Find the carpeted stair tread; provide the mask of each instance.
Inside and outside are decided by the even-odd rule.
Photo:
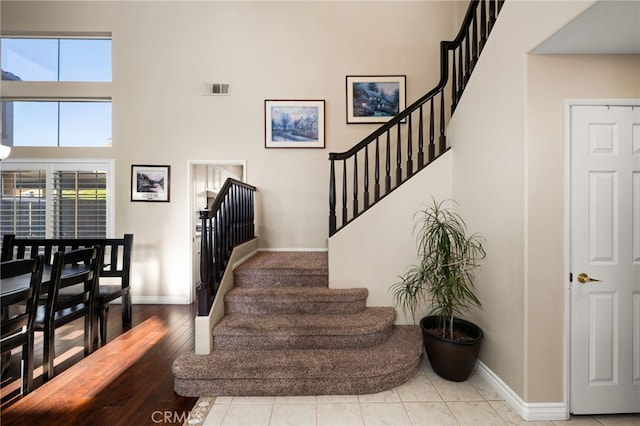
[[[273,286],[315,286],[328,287],[328,256],[326,252],[259,252],[234,269],[234,284],[239,287],[246,286],[256,287]]]
[[[257,270],[281,273],[320,274],[327,274],[328,268],[328,256],[327,252],[281,252],[259,252],[244,262],[233,271],[240,274]]]
[[[322,348],[341,348],[376,345],[382,343],[391,335],[396,311],[390,307],[371,307],[355,314],[314,314],[292,315],[227,315],[213,328],[214,342],[214,349],[291,349]]]
[[[416,373],[422,354],[422,337],[418,326],[395,326],[391,335],[384,343],[367,348],[347,349],[291,350],[265,350],[243,351],[215,350],[209,355],[197,355],[190,353],[180,355],[173,365],[176,392],[183,396],[264,395],[303,395],[371,393],[386,390],[402,384]]]
[[[283,286],[279,287],[237,287],[226,294],[225,299],[226,312],[228,315],[239,314],[257,315],[262,314],[303,314],[336,313],[354,313],[364,310],[368,293],[367,288],[339,289],[333,289],[322,287]]]

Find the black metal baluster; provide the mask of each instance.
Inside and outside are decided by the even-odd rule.
[[[458,62],[459,70],[458,75],[457,94],[456,96],[459,103],[461,98],[464,87],[464,68],[463,53],[462,44],[458,49]]]
[[[439,149],[439,154],[441,154],[445,151],[446,147],[445,124],[445,114],[444,93],[444,89],[441,95],[440,118],[440,126]]]
[[[420,104],[419,113],[419,121],[418,144],[418,170],[421,170],[424,166],[424,150],[423,127],[423,108]]]
[[[473,14],[472,25],[472,57],[470,69],[471,71],[474,68],[478,59],[478,26],[477,20],[478,14],[477,7]]]
[[[329,200],[329,209],[330,207],[329,216],[329,230],[331,236],[336,232],[337,223],[336,210],[336,195],[335,172],[335,159],[330,159],[330,177]]]
[[[452,114],[458,102],[457,79],[457,69],[456,52],[455,48],[452,52],[452,71],[451,86],[452,90],[451,97],[452,99],[451,108]]]
[[[210,264],[209,260],[210,254],[208,241],[209,239],[207,211],[200,211],[201,229],[200,265],[200,284],[197,289],[198,309],[198,316],[208,315],[209,309],[208,303],[210,298],[210,284],[209,280],[210,274]]]
[[[354,156],[353,185],[353,217],[355,218],[358,214],[359,210],[358,195],[358,169],[357,152]]]
[[[391,162],[390,139],[390,132],[391,131],[387,130],[386,151],[386,164],[385,187],[385,195],[390,192],[391,178]]]
[[[465,72],[464,79],[463,88],[465,87],[470,77],[471,65],[471,59],[470,36],[469,32],[471,30],[468,26],[466,33],[465,40]]]
[[[364,172],[364,210],[369,209],[369,165],[368,144],[365,148]]]
[[[487,17],[486,4],[486,0],[481,0],[481,15],[480,22],[481,20],[480,35],[480,48],[479,55],[484,47],[486,43],[487,39]]]
[[[396,156],[396,187],[402,183],[402,170],[401,166],[402,162],[402,152],[401,127],[399,123],[397,125],[397,133]]]
[[[222,238],[222,210],[220,210],[216,213],[216,217],[212,221],[212,228],[213,232],[212,239],[212,250],[213,254],[212,263],[212,277],[211,281],[212,293],[213,297],[215,292],[215,282],[219,273],[221,265],[220,258],[220,254]]]
[[[255,190],[251,190],[250,195],[250,238],[255,238]]]
[[[430,105],[430,109],[429,132],[429,144],[428,159],[429,163],[435,159],[435,153],[434,130],[434,98],[431,98]]]
[[[496,20],[496,9],[495,0],[489,0],[489,15],[488,32],[490,33],[492,30],[495,24]]]
[[[342,226],[346,226],[348,214],[347,205],[347,175],[346,158],[343,162],[343,176],[342,211]]]
[[[376,140],[375,155],[375,174],[374,197],[374,201],[377,202],[380,198],[380,166],[379,143],[379,139],[377,136]]]
[[[412,129],[412,114],[409,114],[407,118],[408,122],[407,137],[407,166],[406,179],[410,178],[413,173],[413,160],[412,156],[413,152]]]

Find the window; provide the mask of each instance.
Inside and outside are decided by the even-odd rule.
[[[0,59],[2,67],[2,84],[0,90],[2,101],[2,144],[9,146],[111,147],[111,83],[112,79],[111,42],[110,38],[42,38],[2,37],[0,41]]]
[[[87,237],[106,237],[112,234],[112,221],[111,216],[113,199],[111,165],[111,161],[94,163],[74,162],[40,163],[4,162],[1,174],[0,234],[13,233],[20,237],[82,238]]]

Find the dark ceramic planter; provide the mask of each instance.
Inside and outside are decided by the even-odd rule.
[[[467,380],[474,368],[477,361],[483,336],[483,331],[473,323],[462,319],[454,318],[454,329],[460,330],[472,338],[468,340],[455,340],[444,338],[431,332],[429,329],[439,327],[440,323],[438,316],[426,316],[420,322],[423,336],[423,340],[427,355],[434,372],[445,379],[456,382],[461,382]]]

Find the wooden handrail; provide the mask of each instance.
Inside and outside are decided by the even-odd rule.
[[[449,149],[446,137],[446,120],[448,114],[453,114],[497,17],[505,0],[471,0],[460,29],[454,40],[440,42],[440,80],[435,87],[348,150],[340,153],[330,153],[329,223],[329,236],[333,235],[419,171]],[[370,196],[370,168],[374,168],[373,201]],[[339,197],[341,201],[342,224],[338,226],[337,213]],[[342,186],[337,186],[336,181],[340,168],[342,169]],[[445,91],[448,87],[451,99],[445,99]],[[348,190],[349,175],[352,181],[352,191]],[[337,161],[342,161],[342,167],[335,167]],[[373,160],[369,154],[370,150],[375,152]],[[384,176],[382,176],[381,166],[384,166]],[[450,105],[449,111],[445,107],[446,103]],[[392,179],[392,169],[396,179]],[[407,124],[403,130],[402,123]]]

